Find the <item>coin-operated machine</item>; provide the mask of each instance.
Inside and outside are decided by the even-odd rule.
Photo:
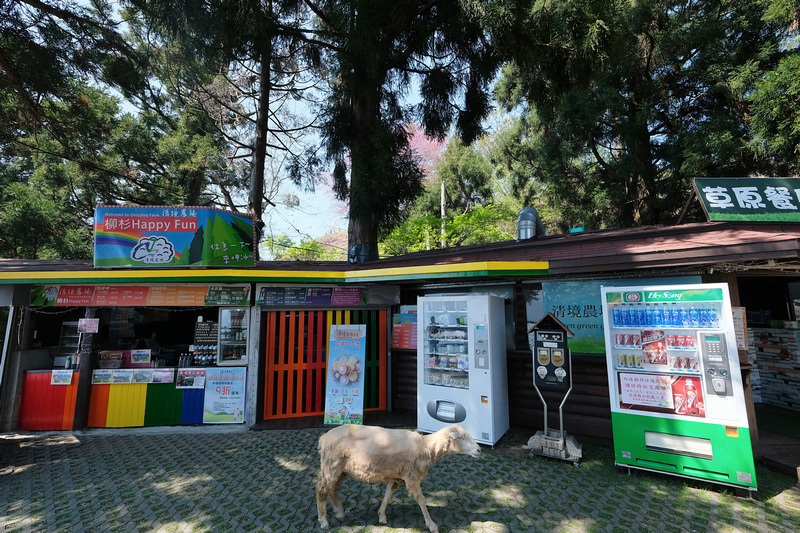
[[[544,430],[538,432],[528,440],[528,447],[534,454],[572,461],[576,466],[582,455],[581,447],[572,435],[567,435],[563,428],[563,407],[572,389],[571,380],[571,355],[566,339],[574,333],[551,313],[547,313],[542,319],[529,329],[528,333],[533,354],[534,386],[544,406]],[[563,391],[564,395],[559,407],[559,429],[549,429],[548,424],[548,407],[540,389],[546,389],[559,393]]]

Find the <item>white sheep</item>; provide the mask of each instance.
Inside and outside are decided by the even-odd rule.
[[[418,503],[431,533],[438,533],[438,527],[429,515],[420,485],[432,464],[443,456],[451,454],[465,454],[477,458],[480,454],[480,447],[461,425],[452,425],[428,435],[401,429],[387,429],[371,426],[347,425],[335,428],[322,435],[319,440],[320,469],[316,490],[318,517],[322,530],[327,530],[329,526],[327,519],[327,497],[331,500],[336,517],[341,521],[344,517],[344,508],[337,491],[343,480],[348,476],[359,481],[371,483],[387,483],[386,491],[378,512],[379,522],[384,525],[387,521],[385,511],[390,498],[400,483],[405,483],[409,493]]]

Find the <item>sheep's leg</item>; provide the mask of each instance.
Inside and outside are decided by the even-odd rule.
[[[379,516],[379,523],[386,524],[387,522],[386,513],[385,515],[386,508],[391,497],[399,485],[399,484],[393,481],[387,482],[387,486],[384,497],[378,512]]]
[[[332,503],[336,518],[342,521],[345,517],[345,513],[342,501],[341,500],[338,495],[338,490],[341,484],[346,477],[346,474],[341,474],[333,484],[328,492],[328,496]]]
[[[321,474],[316,487],[316,495],[318,514],[318,519],[321,529],[326,530],[330,527],[327,520],[327,503],[328,491],[327,486]]]
[[[414,483],[410,483],[406,480],[407,489],[409,493],[418,503],[424,517],[426,525],[431,533],[438,533],[438,525],[431,519],[426,506],[426,501],[421,489],[419,482]]]

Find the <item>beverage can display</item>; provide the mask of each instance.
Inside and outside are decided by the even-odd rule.
[[[635,346],[639,346],[641,344],[640,335],[636,334],[632,334],[631,337],[631,345]]]
[[[615,339],[617,347],[618,346],[623,345],[623,335],[621,334],[616,334]]]
[[[678,360],[678,368],[681,369],[687,369],[688,367],[688,358],[686,357],[679,357]]]
[[[709,327],[711,328],[715,328],[719,326],[717,311],[713,306],[708,309],[709,321]]]
[[[634,354],[634,360],[635,366],[640,367],[642,366],[642,355],[640,354]]]
[[[667,338],[667,347],[670,348],[674,348],[676,345],[676,336],[674,335],[668,335]]]
[[[659,327],[665,325],[664,319],[661,307],[657,304],[654,304],[653,313],[653,320],[652,325]]]
[[[677,335],[676,338],[676,342],[675,347],[678,348],[684,348],[685,346],[685,336],[683,335]]]
[[[635,355],[633,354],[627,354],[626,358],[626,362],[627,366],[635,366]]]
[[[691,356],[688,360],[688,365],[690,370],[698,370],[699,366],[697,358]]]
[[[692,335],[688,335],[686,336],[685,337],[685,344],[687,348],[695,348],[695,337]]]
[[[621,354],[617,354],[617,364],[620,366],[625,366],[627,361],[626,355],[619,353]]]
[[[620,309],[620,326],[625,327],[629,325],[630,323],[628,310],[627,306],[622,305]]]
[[[622,344],[626,346],[630,345],[630,339],[631,335],[629,334],[623,334],[623,342]]]
[[[686,414],[690,415],[695,416],[699,415],[699,409],[697,391],[696,387],[692,384],[692,379],[687,379],[684,388],[684,392],[686,400]]]
[[[676,327],[681,325],[680,313],[677,304],[673,303],[670,310],[670,318],[669,325]]]
[[[701,306],[699,310],[699,324],[701,328],[707,328],[711,327],[709,319],[709,311],[707,307]]]
[[[651,326],[655,325],[654,318],[654,313],[653,309],[650,304],[647,304],[644,313],[644,321],[641,325],[647,326]]]
[[[674,412],[677,414],[686,414],[686,410],[685,399],[683,395],[679,393],[673,393]]]

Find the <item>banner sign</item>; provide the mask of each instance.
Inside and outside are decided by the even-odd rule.
[[[324,414],[324,424],[363,424],[363,416],[364,368],[366,345],[366,325],[330,325],[330,339],[327,357],[327,370],[328,374],[325,409]]]
[[[574,336],[567,340],[572,353],[581,353],[606,354],[601,297],[601,286],[624,285],[629,284],[629,280],[600,280],[594,281],[560,282],[542,282],[542,289],[545,312],[550,312],[573,332]],[[648,279],[647,283],[652,285],[686,283],[700,283],[700,276],[689,276],[678,278],[669,277]]]
[[[95,208],[94,233],[94,267],[160,267],[211,266],[254,267],[253,245],[254,239],[253,223],[250,217],[220,210],[203,207],[169,207],[99,206]]]
[[[145,285],[141,286],[121,285],[35,285],[31,291],[31,306],[84,306],[101,307],[105,306],[124,307],[167,306],[250,306],[250,285],[207,286],[203,285]]]
[[[213,367],[207,369],[204,397],[203,423],[244,423],[245,403],[246,367]]]
[[[760,221],[783,222],[800,222],[800,178],[739,177],[741,178],[694,178],[694,187],[709,221]]]
[[[256,304],[260,306],[337,306],[341,307],[352,306],[361,306],[364,302],[364,296],[363,289],[359,287],[314,287],[292,286],[264,286],[258,285],[257,290]]]

